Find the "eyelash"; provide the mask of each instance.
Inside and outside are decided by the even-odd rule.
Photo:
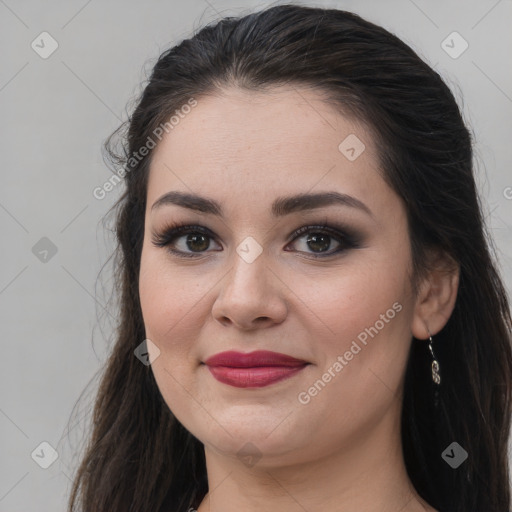
[[[345,251],[349,249],[360,247],[360,237],[350,230],[344,227],[331,225],[324,221],[323,225],[310,225],[299,228],[292,233],[288,243],[293,242],[302,235],[309,232],[316,234],[322,234],[330,236],[340,243],[340,247],[334,251],[323,255],[313,253],[309,253],[311,257],[315,259],[326,258]],[[206,251],[188,253],[167,247],[176,239],[187,234],[201,234],[215,240],[214,234],[207,228],[197,225],[189,225],[177,223],[170,223],[163,229],[161,233],[153,233],[152,242],[156,247],[165,247],[171,253],[179,257],[186,258],[194,258],[201,257]]]

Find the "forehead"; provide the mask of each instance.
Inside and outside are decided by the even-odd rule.
[[[215,95],[197,98],[197,105],[186,114],[181,116],[179,122],[165,135],[154,150],[148,185],[148,207],[162,194],[170,190],[179,190],[215,197],[220,201],[238,201],[253,204],[271,203],[270,196],[329,189],[361,197],[384,195],[392,193],[380,175],[376,150],[369,132],[362,124],[341,114],[324,100],[321,92],[303,87],[280,87],[264,92],[253,92],[234,88],[224,90]]]
[[[197,105],[179,119],[174,115],[175,121],[179,121],[156,148],[155,153],[179,150],[180,156],[187,156],[188,160],[206,155],[210,157],[216,155],[225,158],[240,158],[246,160],[249,155],[270,160],[288,155],[311,153],[315,156],[322,152],[332,156],[338,156],[336,152],[342,136],[353,134],[365,140],[366,149],[373,150],[373,144],[361,123],[340,114],[333,105],[326,103],[322,91],[304,87],[275,87],[263,93],[233,88],[222,90],[215,94],[198,98]],[[275,154],[268,150],[279,150]]]

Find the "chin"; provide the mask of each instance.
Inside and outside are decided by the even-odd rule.
[[[281,428],[283,425],[278,426],[282,418],[272,418],[267,421],[258,423],[256,418],[248,418],[241,422],[226,422],[220,423],[225,427],[209,428],[205,430],[200,428],[195,432],[191,432],[204,444],[211,449],[228,457],[235,457],[241,459],[251,456],[255,459],[262,459],[261,464],[265,463],[271,466],[278,463],[290,462],[288,454],[292,453],[296,456],[301,453],[300,439],[287,428]],[[297,427],[294,432],[300,432]],[[308,440],[304,440],[305,447]]]

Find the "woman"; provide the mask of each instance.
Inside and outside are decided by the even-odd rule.
[[[127,186],[117,205],[117,281],[121,295],[121,322],[95,404],[93,433],[74,483],[69,509],[91,512],[277,510],[496,512],[510,511],[507,447],[511,410],[511,318],[507,297],[489,249],[473,175],[471,141],[454,98],[440,77],[400,40],[382,28],[344,11],[282,5],[240,18],[223,19],[161,55],[129,123],[121,170]]]

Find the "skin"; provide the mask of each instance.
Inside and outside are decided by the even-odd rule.
[[[202,502],[198,512],[264,511],[411,512],[435,511],[415,493],[407,474],[401,450],[400,420],[403,379],[412,335],[423,341],[443,328],[453,310],[458,286],[458,270],[442,255],[435,260],[437,265],[422,282],[417,297],[411,291],[411,255],[404,204],[382,179],[371,134],[363,126],[338,113],[315,89],[279,87],[260,94],[229,87],[216,95],[198,98],[198,105],[156,146],[150,170],[139,288],[146,335],[161,350],[151,366],[162,396],[179,421],[204,444],[210,492]],[[202,361],[225,349],[246,352],[261,349],[284,353],[311,363],[303,371],[290,378],[263,388],[236,388],[216,381]],[[338,204],[274,219],[269,212],[272,201],[284,195],[335,190],[362,201],[373,213]],[[315,259],[319,246],[307,243],[308,231],[289,242],[288,236],[302,226],[324,223],[342,222],[360,235],[360,246],[328,257]],[[359,334],[377,322],[396,302],[403,307],[353,357],[307,404],[299,403],[298,394],[308,390],[350,347]],[[208,227],[215,235],[208,248],[204,240],[187,247],[187,234],[177,236],[173,248],[198,255],[194,258],[179,258],[152,243],[152,233],[160,233],[171,220]],[[214,198],[224,209],[224,219],[172,205],[151,209],[156,200],[171,189]],[[350,162],[337,147],[350,134],[355,134],[367,147],[358,158]],[[264,250],[251,264],[240,257],[235,248],[251,235]],[[260,457],[251,461],[236,455],[248,442]],[[332,253],[340,246],[334,237],[323,245]]]

